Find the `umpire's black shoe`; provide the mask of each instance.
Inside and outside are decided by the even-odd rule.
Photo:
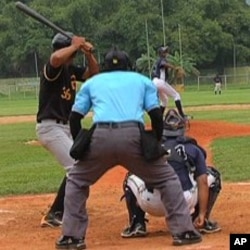
[[[86,245],[84,239],[77,239],[73,237],[69,236],[61,236],[58,240],[55,245],[56,247],[56,249],[62,249],[79,250],[86,249]]]
[[[174,235],[173,238],[173,245],[178,246],[192,244],[198,243],[202,241],[202,238],[200,234],[193,231],[187,231],[180,234]]]

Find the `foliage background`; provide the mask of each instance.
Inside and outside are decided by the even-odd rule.
[[[183,56],[193,59],[199,69],[206,68],[212,68],[223,74],[225,66],[249,65],[250,53],[249,43],[250,37],[249,26],[250,20],[250,7],[242,0],[164,0],[86,0],[23,0],[23,2],[63,28],[88,38],[96,47],[96,55],[101,63],[104,53],[114,44],[127,51],[133,62],[147,52],[149,46],[152,55],[156,48],[166,42],[171,48],[172,53],[182,50]],[[16,9],[14,0],[0,0],[0,48],[1,52],[0,63],[0,77],[13,77],[34,76],[36,72],[36,64],[41,69],[51,50],[51,40],[54,34],[52,30],[20,12]],[[146,20],[148,25],[147,29],[149,37],[147,44],[145,25]],[[84,63],[84,59],[80,56],[77,63]]]

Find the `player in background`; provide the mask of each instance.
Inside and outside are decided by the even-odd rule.
[[[181,100],[180,94],[169,84],[169,70],[171,69],[175,70],[175,66],[168,62],[167,57],[167,56],[169,52],[169,47],[167,46],[163,46],[158,49],[158,54],[159,56],[154,66],[153,65],[152,79],[158,90],[159,97],[161,102],[161,109],[163,113],[168,104],[168,98],[171,97],[174,99],[176,107],[179,113],[182,117],[186,117],[185,116],[182,105]]]
[[[219,75],[218,73],[213,79],[214,85],[214,92],[215,96],[218,92],[219,96],[221,94],[222,80],[222,79]]]

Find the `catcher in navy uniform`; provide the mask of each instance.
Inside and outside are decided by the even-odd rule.
[[[163,140],[165,148],[169,150],[170,154],[168,158],[168,162],[175,170],[180,180],[186,201],[187,201],[192,219],[194,224],[199,231],[203,233],[213,233],[221,230],[220,226],[215,222],[213,222],[209,219],[211,211],[221,189],[221,182],[220,173],[214,168],[205,164],[206,153],[204,149],[198,145],[196,140],[184,135],[185,132],[186,122],[174,109],[170,109],[167,113],[164,121]],[[138,177],[138,176],[128,173],[125,178],[123,187],[124,191],[124,195],[129,215],[129,226],[120,235],[125,238],[145,236],[147,234],[145,220],[145,213],[155,216],[166,216],[165,210],[162,204],[159,190],[153,189]]]
[[[76,80],[83,81],[99,72],[99,66],[91,50],[93,46],[82,37],[76,36],[69,32],[67,32],[72,38],[70,39],[59,33],[55,35],[52,41],[53,52],[51,55],[49,60],[44,67],[40,79],[39,105],[37,115],[37,120],[36,131],[38,139],[43,146],[54,155],[58,162],[63,166],[67,173],[75,161],[70,157],[69,152],[73,142],[68,121],[70,112],[75,99],[76,87]],[[62,222],[62,217],[64,209],[64,201],[66,178],[65,176],[58,191],[57,195],[52,205],[47,213],[42,217],[41,226],[43,227],[47,226],[54,227],[60,226]],[[86,56],[88,63],[88,67],[78,67],[73,65],[73,61],[78,51],[82,52]]]

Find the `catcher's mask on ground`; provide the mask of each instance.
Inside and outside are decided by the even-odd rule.
[[[107,71],[124,70],[122,71],[131,70],[132,66],[129,58],[127,53],[118,49],[117,47],[113,47],[105,56],[104,61],[104,70]]]
[[[60,33],[57,33],[54,37],[52,41],[52,46],[54,50],[62,49],[63,48],[67,47],[71,45],[71,40],[73,39],[71,39],[68,37],[67,37]],[[73,37],[73,33],[69,32],[65,32],[71,37]]]
[[[184,135],[186,128],[186,123],[185,119],[181,117],[175,109],[169,109],[165,116],[164,123],[163,136],[175,137]]]

